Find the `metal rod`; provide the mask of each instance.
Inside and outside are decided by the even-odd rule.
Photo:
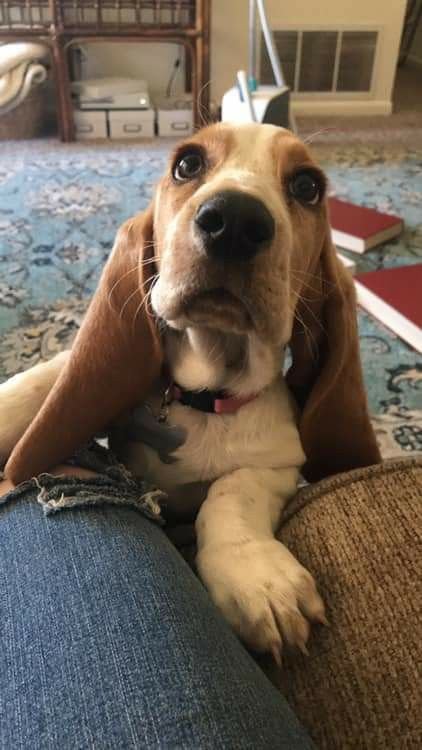
[[[240,90],[241,96],[244,102],[248,106],[249,117],[252,122],[257,122],[257,118],[248,84],[247,77],[245,71],[238,71],[237,75],[237,79]]]
[[[272,31],[267,21],[264,0],[256,0],[259,15],[266,46],[276,84],[280,87],[284,87],[286,85],[282,70],[278,53],[276,48]]]
[[[256,79],[256,7],[255,0],[249,0],[249,51],[248,74],[249,80]]]
[[[276,84],[278,87],[282,88],[286,86],[278,52],[275,43],[273,34],[267,20],[264,2],[264,0],[256,0],[259,15],[266,46]],[[297,128],[296,121],[289,102],[289,123],[291,131],[297,134]]]

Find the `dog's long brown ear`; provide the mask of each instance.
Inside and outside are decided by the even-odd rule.
[[[40,411],[15,448],[6,466],[5,473],[15,484],[47,470],[72,454],[74,450],[106,426],[118,415],[143,399],[160,370],[162,357],[161,348],[154,320],[150,313],[146,296],[149,290],[154,272],[153,217],[151,208],[144,213],[125,223],[118,232],[114,247],[82,325],[73,345],[69,360]]]
[[[327,222],[320,255],[301,278],[305,279],[302,289],[302,300],[299,299],[291,343],[292,364],[287,375],[287,381],[301,409],[300,428],[301,439],[307,459],[304,474],[310,482],[334,473],[379,462],[380,456],[369,416],[362,374],[356,317],[355,291],[351,276],[337,257]]]

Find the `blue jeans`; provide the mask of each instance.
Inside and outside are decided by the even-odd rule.
[[[308,749],[313,744],[280,694],[263,674],[214,607],[201,584],[159,526],[134,509],[103,507],[67,510],[47,518],[35,501],[35,492],[30,490],[0,509],[0,750],[101,749],[190,748],[194,750],[269,749],[275,748]]]

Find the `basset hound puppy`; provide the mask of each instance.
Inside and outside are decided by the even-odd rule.
[[[325,621],[324,606],[311,575],[274,536],[285,504],[295,493],[300,472],[310,481],[338,472],[378,462],[380,457],[369,419],[360,363],[353,283],[337,258],[331,240],[326,201],[326,178],[303,143],[289,131],[273,126],[216,124],[204,129],[177,147],[146,211],[124,223],[72,349],[17,376],[0,386],[0,459],[8,458],[5,473],[15,484],[36,475],[71,455],[76,448],[109,426],[112,445],[131,472],[146,477],[169,494],[169,507],[176,511],[197,510],[197,567],[210,595],[241,638],[255,650],[272,652],[278,661],[283,641],[305,650],[311,621]]]

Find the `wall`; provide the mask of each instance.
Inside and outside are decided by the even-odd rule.
[[[406,0],[331,0],[306,0],[306,2],[282,2],[278,0],[267,0],[266,5],[272,28],[305,24],[314,22],[322,25],[372,25],[376,27],[383,26],[382,38],[379,43],[379,52],[377,64],[376,87],[372,101],[365,100],[336,103],[332,101],[315,100],[295,102],[294,107],[295,111],[318,113],[328,112],[337,113],[349,111],[375,113],[389,113],[391,109],[391,97]],[[236,69],[247,64],[247,18],[248,4],[247,0],[230,0],[230,15],[232,23],[228,23],[227,0],[214,0],[213,7],[212,84],[213,96],[219,99],[224,91],[231,85]]]
[[[294,109],[301,112],[318,113],[336,113],[349,111],[388,114],[391,110],[391,96],[406,0],[322,0],[312,0],[289,2],[278,0],[267,0],[267,9],[272,26],[282,28],[284,24],[291,27],[316,22],[322,26],[352,25],[383,26],[383,32],[380,40],[376,76],[376,87],[373,98],[349,101],[329,101],[319,98],[294,102]],[[219,102],[224,91],[233,85],[234,76],[238,69],[247,65],[247,44],[248,0],[212,0],[212,11],[211,52],[212,56],[211,79],[211,94],[214,101]],[[117,45],[91,45],[93,52],[86,70],[86,75],[112,75],[128,74],[149,79],[152,94],[162,92],[165,87],[175,55],[175,47],[171,45]],[[183,76],[181,70],[178,77],[178,91],[183,89]]]

